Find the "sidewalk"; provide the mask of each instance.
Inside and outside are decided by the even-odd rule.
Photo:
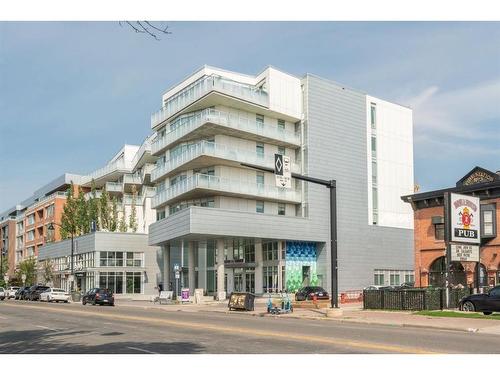
[[[434,317],[415,315],[409,311],[362,310],[362,303],[349,303],[340,305],[339,316],[327,317],[326,309],[303,309],[296,308],[293,313],[278,315],[267,314],[267,299],[255,299],[255,311],[228,311],[227,301],[223,302],[214,301],[201,304],[195,304],[191,303],[162,305],[144,301],[128,301],[118,302],[117,306],[141,308],[146,309],[157,309],[167,311],[179,311],[196,313],[205,312],[247,315],[273,318],[278,319],[306,319],[328,321],[349,322],[404,327],[413,327],[449,330],[472,333],[478,332],[480,333],[500,335],[500,320],[462,318]]]

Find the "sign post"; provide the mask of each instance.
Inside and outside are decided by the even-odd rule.
[[[175,263],[173,268],[175,273],[175,297],[176,301],[179,293],[179,290],[178,285],[179,287],[180,272],[180,268],[179,264]]]
[[[480,198],[466,195],[445,192],[444,195],[444,202],[446,223],[445,228],[446,258],[447,262],[446,269],[447,307],[449,307],[449,274],[451,263],[455,261],[464,262],[475,262],[477,266],[476,277],[476,283],[478,294],[480,291],[480,230],[481,225],[480,204]]]
[[[25,274],[22,274],[21,277],[23,284],[23,286],[25,286],[26,276]]]
[[[337,224],[336,201],[336,180],[327,180],[291,173],[291,166],[289,157],[279,154],[275,154],[275,164],[274,169],[245,163],[240,163],[241,166],[276,174],[276,185],[282,187],[291,188],[291,177],[299,180],[313,183],[325,186],[330,190],[330,231],[331,271],[331,308],[338,308],[338,282],[337,237]]]

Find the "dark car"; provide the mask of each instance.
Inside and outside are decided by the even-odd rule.
[[[309,287],[304,287],[300,289],[300,290],[296,292],[295,297],[296,301],[313,300],[313,296],[315,295],[318,300],[328,300],[329,298],[329,294],[321,287],[311,286],[307,286]]]
[[[40,296],[40,292],[41,293],[51,287],[40,285],[36,285],[31,287],[25,295],[24,294],[26,300],[35,301],[39,300]]]
[[[459,305],[459,309],[462,311],[475,311],[482,312],[486,315],[489,315],[493,312],[500,312],[500,286],[496,286],[487,293],[477,294],[473,294],[465,297],[460,300]]]
[[[88,291],[82,298],[82,304],[85,305],[88,303],[95,305],[97,304],[102,305],[107,304],[114,307],[114,297],[112,292],[107,289],[99,288],[93,288]]]
[[[399,287],[401,289],[411,289],[415,288],[415,282],[406,282],[402,283]]]
[[[15,299],[20,300],[24,300],[29,290],[30,290],[31,286],[23,286],[25,287],[21,287],[16,293]]]

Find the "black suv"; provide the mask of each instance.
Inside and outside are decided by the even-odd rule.
[[[25,297],[27,293],[31,287],[32,286],[23,286],[25,287],[21,287],[16,293],[15,298],[17,300],[21,300],[25,299]]]
[[[93,305],[99,304],[102,305],[107,304],[114,307],[114,297],[112,292],[107,289],[99,288],[93,288],[88,291],[82,298],[82,304],[85,305],[89,303]]]
[[[295,297],[296,301],[313,300],[313,295],[314,297],[315,295],[318,300],[328,300],[329,298],[329,294],[323,288],[319,287],[312,286],[308,286],[300,289],[295,295]]]
[[[50,287],[41,285],[35,285],[30,288],[27,293],[26,292],[23,298],[31,301],[35,301],[39,300],[40,296],[41,293],[48,289],[50,289]]]

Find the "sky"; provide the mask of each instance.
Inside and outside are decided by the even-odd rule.
[[[162,93],[205,64],[248,74],[257,74],[269,65],[298,76],[310,73],[333,80],[371,95],[412,107],[414,119],[414,181],[425,191],[451,186],[476,165],[496,172],[500,167],[500,23],[466,22],[167,22],[171,34],[158,41],[115,22],[0,22],[0,213],[27,198],[38,188],[65,172],[84,174],[103,166],[125,144],[140,144],[150,133],[150,115],[161,107]]]

